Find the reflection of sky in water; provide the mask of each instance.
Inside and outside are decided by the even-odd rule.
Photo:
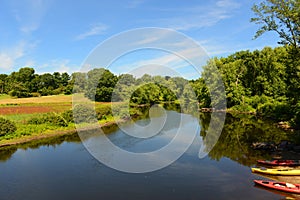
[[[121,130],[119,130],[111,134],[107,135],[110,140],[116,145],[125,150],[138,153],[143,152],[147,152],[154,151],[166,145],[174,138],[177,133],[179,125],[180,125],[181,115],[174,111],[167,111],[167,118],[166,122],[162,128],[160,132],[158,132],[155,136],[145,139],[132,137],[128,135]],[[198,125],[196,120],[190,120],[183,123],[182,131],[185,131],[185,134],[194,134],[194,127]],[[148,119],[138,120],[138,124],[142,126],[150,123],[154,123],[153,126],[159,121],[160,117],[157,117],[158,121]],[[127,131],[131,129],[127,127]],[[131,126],[130,124],[126,126]],[[185,141],[180,141],[183,142]]]
[[[120,130],[112,134],[104,135],[100,132],[97,136],[91,137],[83,141],[86,147],[93,156],[112,168],[127,172],[132,172],[137,173],[153,171],[169,165],[178,159],[189,147],[193,142],[196,136],[199,135],[199,123],[198,119],[186,114],[182,114],[172,111],[166,111],[166,123],[161,129],[158,134],[146,139],[143,139],[129,136]],[[160,121],[159,118],[155,117],[156,120],[144,121],[145,126],[149,128],[149,122],[153,126],[160,125]],[[127,134],[131,125],[135,130],[135,124],[130,124],[127,128]]]
[[[167,111],[167,116],[166,121],[164,125],[161,130],[157,134],[152,137],[144,139],[142,138],[136,138],[129,135],[125,133],[120,129],[113,133],[105,135],[99,133],[96,138],[94,137],[90,138],[87,143],[96,143],[104,137],[108,137],[111,142],[117,146],[125,150],[132,152],[138,153],[154,151],[159,149],[169,144],[172,139],[178,134],[178,129],[180,125],[180,121],[182,120],[182,126],[180,130],[185,132],[183,133],[190,136],[195,134],[195,127],[198,127],[197,136],[197,141],[198,146],[201,141],[199,134],[200,130],[199,123],[197,119],[185,114],[180,114],[174,111]],[[148,123],[157,123],[160,121],[160,117],[156,117],[156,119],[151,121],[150,119],[143,119],[136,122],[141,126],[145,126],[150,124]],[[127,124],[126,130],[134,129],[134,126],[130,124]],[[185,143],[184,137],[177,143]],[[179,148],[182,146],[179,144],[177,146]],[[172,149],[172,151],[176,152],[176,149]],[[177,149],[180,151],[182,149]],[[155,126],[155,124],[152,125]]]
[[[199,146],[202,141],[198,134],[191,147],[175,162],[163,169],[154,172],[142,174],[133,174],[123,173],[112,169],[99,162],[91,156],[81,143],[69,142],[65,142],[57,145],[41,146],[34,149],[18,149],[16,153],[8,160],[4,162],[0,162],[0,199],[12,199],[51,200],[55,199],[60,200],[70,199],[74,200],[89,199],[126,199],[137,200],[170,199],[174,200],[189,199],[223,199],[227,200],[238,199],[256,200],[279,199],[284,198],[273,193],[257,188],[253,186],[253,179],[261,179],[262,177],[251,173],[250,168],[224,157],[217,161],[207,157],[200,159],[198,157]],[[146,152],[165,145],[170,142],[174,135],[174,128],[179,126],[178,119],[176,117],[168,122],[161,133],[149,139],[135,139],[118,131],[107,135],[114,143],[127,150],[139,152]],[[190,120],[185,123],[186,126],[192,126],[194,122]],[[141,123],[147,124],[147,120],[142,120]],[[94,138],[89,138],[86,140],[95,141]],[[176,114],[170,110],[169,115]],[[100,138],[104,135],[95,135]]]

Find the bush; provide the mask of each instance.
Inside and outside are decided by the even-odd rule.
[[[92,106],[88,105],[80,104],[76,105],[75,105],[73,109],[73,114],[75,123],[92,123],[97,121],[96,115],[95,111]]]
[[[48,117],[50,123],[54,125],[65,127],[69,125],[68,124],[66,120],[60,115],[55,113],[53,113],[53,115]]]
[[[290,122],[293,127],[293,128],[300,129],[300,102],[299,100],[295,107],[293,108],[294,116],[290,121]]]
[[[13,97],[22,98],[31,97],[32,96],[31,93],[30,93],[26,91],[13,90],[9,92],[9,95]]]
[[[77,93],[78,90],[75,89],[75,86],[73,91],[73,86],[71,85],[67,85],[64,90],[64,94],[67,95],[69,95],[73,93],[73,92],[76,93]]]
[[[43,88],[39,90],[39,92],[42,96],[46,96],[51,95],[53,94],[51,89]]]
[[[257,111],[261,116],[273,119],[279,121],[288,121],[291,117],[292,113],[291,110],[292,110],[290,105],[286,103],[282,102],[275,101],[273,102],[268,102],[259,106],[257,110]]]
[[[37,92],[34,92],[30,94],[32,95],[30,96],[35,97],[41,97],[41,94]]]
[[[60,88],[55,89],[50,93],[53,95],[58,95],[63,93],[64,89],[63,87],[58,87]]]
[[[99,120],[105,119],[108,117],[106,116],[112,115],[112,111],[110,106],[102,106],[104,107],[100,107],[96,109],[96,113],[98,121]]]
[[[250,106],[252,105],[244,104],[242,105],[236,105],[230,108],[233,109],[231,110],[242,112],[255,112],[255,109]]]
[[[0,117],[0,136],[2,136],[8,134],[14,133],[17,129],[15,123],[14,123],[11,121],[4,118]]]
[[[27,123],[30,124],[46,124],[46,123],[58,126],[62,126],[64,127],[68,126],[68,122],[61,116],[59,114],[53,113],[49,113],[38,117],[34,117],[30,119]]]
[[[73,111],[71,110],[69,110],[64,112],[60,115],[65,119],[66,122],[70,123],[74,123]]]

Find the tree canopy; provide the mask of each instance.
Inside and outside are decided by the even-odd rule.
[[[281,39],[280,44],[287,45],[287,44],[292,46],[295,48],[300,48],[300,0],[267,0],[257,5],[253,5],[252,9],[256,17],[252,18],[251,21],[261,25],[261,26],[256,33],[255,38],[256,38],[268,31],[274,31],[278,34]]]

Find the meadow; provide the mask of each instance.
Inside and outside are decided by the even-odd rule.
[[[44,118],[48,116],[57,116],[60,118],[68,112],[71,119],[72,115],[72,95],[59,95],[24,98],[12,98],[8,95],[0,95],[0,116],[13,122],[16,124],[17,130],[13,133],[0,136],[0,146],[23,143],[30,141],[58,135],[76,133],[76,128],[74,122],[67,121],[67,124],[62,126],[51,122],[39,123],[29,123],[31,121]],[[107,103],[95,102],[95,109],[105,112],[98,121],[100,124],[113,123],[114,119],[112,115],[110,115],[110,107],[111,103]],[[84,102],[87,100],[83,94],[76,94],[76,100]],[[80,125],[83,128],[88,125],[84,123]]]

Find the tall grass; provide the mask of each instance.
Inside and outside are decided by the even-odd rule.
[[[0,100],[3,100],[8,99],[6,100],[11,99],[12,99],[9,95],[5,94],[0,94]]]

